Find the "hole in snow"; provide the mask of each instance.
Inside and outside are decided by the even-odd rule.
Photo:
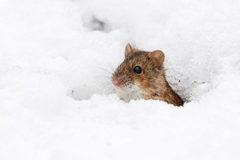
[[[109,32],[110,30],[109,24],[108,26],[107,23],[103,21],[100,20],[94,16],[89,14],[87,14],[82,17],[83,25],[86,28],[90,29],[92,31],[96,30],[100,31]]]

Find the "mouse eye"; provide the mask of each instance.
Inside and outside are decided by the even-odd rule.
[[[140,74],[142,71],[141,67],[137,66],[135,66],[133,70],[135,73]]]

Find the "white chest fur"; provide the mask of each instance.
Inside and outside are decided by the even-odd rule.
[[[130,85],[123,87],[115,87],[115,91],[118,96],[123,100],[127,102],[129,102],[131,100],[141,99],[143,97],[144,93],[144,92],[140,87],[139,88],[137,84],[130,84]]]

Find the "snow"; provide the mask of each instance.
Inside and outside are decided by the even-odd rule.
[[[160,0],[54,0],[33,1],[29,0],[0,0],[0,7],[0,129],[0,160],[30,159],[40,160],[77,160],[81,159],[92,160],[137,160],[182,159],[211,160],[240,159],[240,106],[240,45],[240,3],[236,0],[205,1],[173,0],[166,1]],[[139,100],[126,103],[120,100],[113,92],[110,80],[111,74],[124,59],[124,47],[128,42],[141,49],[150,51],[160,49],[165,53],[166,59],[164,64],[167,69],[167,78],[172,87],[186,102],[184,107],[178,108],[160,101],[148,100]]]

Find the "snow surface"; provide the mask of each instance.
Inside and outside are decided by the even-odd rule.
[[[0,160],[125,160],[187,160],[240,160],[240,55],[240,0],[204,0],[200,1],[192,0],[57,0],[20,0],[0,0]],[[140,49],[152,51],[160,48],[166,55],[165,67],[167,68],[167,78],[170,84],[187,103],[180,108],[159,101],[147,100],[132,101],[128,103],[123,102],[113,93],[110,78],[113,71],[124,59],[123,53],[125,45],[129,42]]]

